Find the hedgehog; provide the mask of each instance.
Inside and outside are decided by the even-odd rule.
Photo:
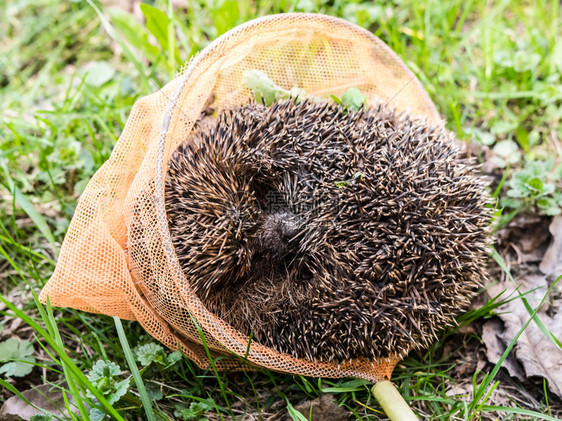
[[[380,104],[353,110],[328,100],[303,100],[280,100],[269,106],[255,102],[222,111],[194,129],[171,157],[165,180],[165,207],[173,246],[190,288],[210,312],[255,341],[280,353],[317,362],[374,361],[429,346],[443,327],[454,325],[456,316],[465,309],[485,279],[484,265],[491,214],[485,183],[475,162],[461,155],[457,140],[445,128],[395,112],[389,105]]]

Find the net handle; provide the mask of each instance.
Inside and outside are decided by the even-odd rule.
[[[383,380],[375,384],[372,389],[372,393],[388,417],[392,421],[417,421],[418,419],[406,402],[393,383],[388,380]]]

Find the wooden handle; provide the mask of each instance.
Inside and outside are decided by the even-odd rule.
[[[383,409],[391,421],[417,421],[418,419],[406,402],[393,383],[387,380],[385,380],[375,384],[372,389],[372,393]]]

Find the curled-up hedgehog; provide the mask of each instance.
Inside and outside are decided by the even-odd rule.
[[[464,309],[485,277],[483,270],[491,216],[484,184],[473,161],[463,158],[453,138],[445,129],[399,115],[387,106],[363,107],[355,111],[329,101],[297,101],[281,100],[268,107],[255,103],[224,111],[196,128],[172,156],[166,176],[165,204],[173,245],[187,280],[207,309],[244,334],[275,351],[316,362],[343,362],[351,360],[375,360],[429,345],[443,327],[454,324],[455,316]]]

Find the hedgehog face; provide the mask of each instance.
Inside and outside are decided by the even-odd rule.
[[[169,228],[178,258],[189,284],[210,311],[254,340],[279,352],[314,361],[372,360],[429,345],[440,328],[453,323],[456,315],[464,308],[483,279],[482,265],[488,240],[487,231],[490,219],[484,187],[470,162],[462,159],[447,132],[396,115],[384,106],[352,112],[330,103],[281,101],[269,107],[253,104],[223,112],[207,124],[198,126],[173,156],[168,169],[165,194]]]

